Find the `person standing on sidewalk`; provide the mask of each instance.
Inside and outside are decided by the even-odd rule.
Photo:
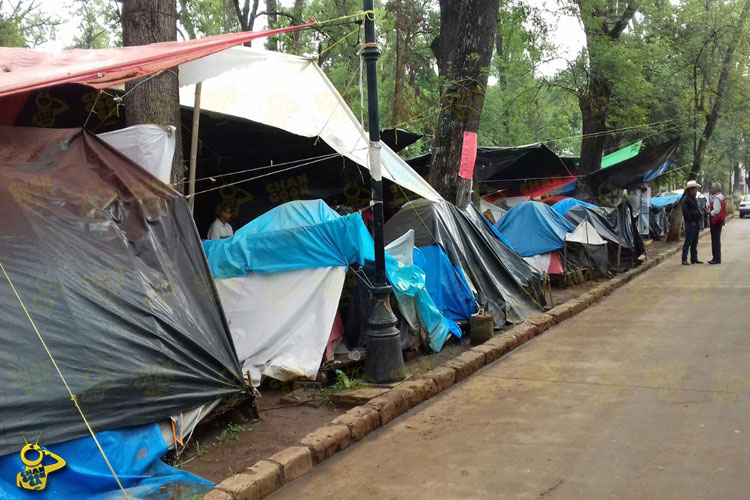
[[[709,264],[721,264],[721,243],[720,241],[722,228],[726,220],[726,201],[721,191],[721,183],[712,183],[710,190],[711,197],[710,208],[710,229],[712,245],[712,251],[713,257]]]
[[[684,193],[681,199],[681,204],[682,212],[685,224],[685,240],[682,252],[682,265],[689,265],[687,260],[688,252],[690,250],[691,264],[702,264],[703,262],[698,260],[697,251],[698,238],[700,227],[701,211],[696,198],[698,188],[702,187],[694,180],[690,180],[686,185]]]

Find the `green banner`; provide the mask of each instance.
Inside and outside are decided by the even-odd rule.
[[[608,155],[602,157],[601,168],[604,169],[638,155],[643,142],[643,139],[637,142]]]

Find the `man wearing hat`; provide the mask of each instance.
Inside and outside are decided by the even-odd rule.
[[[690,249],[691,264],[702,264],[703,262],[698,260],[697,251],[698,237],[700,228],[701,210],[696,199],[697,191],[701,186],[694,180],[690,180],[686,185],[684,193],[681,199],[682,212],[685,224],[685,240],[682,252],[682,265],[689,265],[687,258]]]
[[[711,196],[710,223],[710,229],[712,245],[712,251],[713,257],[709,264],[721,264],[721,243],[720,241],[722,228],[726,220],[726,201],[721,191],[721,183],[715,182],[711,185],[710,192]]]

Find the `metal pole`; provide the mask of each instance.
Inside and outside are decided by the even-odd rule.
[[[373,234],[375,249],[375,283],[371,292],[373,301],[371,313],[368,320],[367,341],[367,353],[365,363],[365,372],[368,379],[377,383],[390,382],[405,379],[405,372],[399,332],[395,327],[397,320],[391,309],[390,302],[391,289],[386,279],[383,226],[384,222],[382,178],[380,152],[380,141],[376,63],[380,55],[376,40],[374,12],[374,0],[363,0],[363,8],[365,15],[364,27],[365,35],[365,42],[362,53],[366,68],[369,142],[369,163],[372,185]]]
[[[196,176],[197,152],[198,148],[199,134],[200,103],[202,82],[198,82],[195,86],[195,91],[191,139],[191,147],[189,169],[189,181],[188,198],[189,208],[192,214],[194,207],[195,182]]]

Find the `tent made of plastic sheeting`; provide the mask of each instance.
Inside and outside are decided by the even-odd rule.
[[[551,205],[553,210],[559,214],[564,216],[567,211],[571,208],[578,205],[583,205],[593,209],[598,208],[597,206],[574,198],[565,198]]]
[[[566,235],[565,238],[564,257],[566,269],[566,274],[571,271],[579,271],[585,269],[589,269],[598,270],[601,275],[606,275],[608,271],[608,255],[607,242],[596,231],[592,224],[587,220],[583,220],[578,225],[573,232]]]
[[[0,455],[19,451],[22,431],[28,436],[42,431],[47,445],[89,434],[19,301],[20,296],[58,366],[62,366],[68,385],[83,405],[90,425],[98,431],[151,423],[238,392],[245,387],[224,314],[210,299],[215,288],[185,199],[93,135],[81,130],[4,127],[0,128],[0,215],[4,232],[0,238],[0,259],[18,295],[4,277],[0,286],[0,369],[8,381],[0,405],[4,432],[0,434]],[[38,378],[27,378],[27,373],[38,373]]]
[[[638,187],[645,182],[653,180],[655,173],[664,173],[671,165],[681,140],[677,138],[662,144],[646,147],[638,155],[604,169],[599,170],[586,177],[594,193],[604,194],[622,189]]]
[[[128,427],[118,430],[97,432],[97,438],[129,497],[133,499],[160,498],[191,498],[199,496],[212,488],[211,482],[189,473],[164,464],[160,459],[167,453],[169,447],[162,436],[157,423],[143,426]],[[46,487],[40,491],[25,490],[16,485],[17,474],[25,468],[17,450],[12,454],[0,457],[0,499],[32,500],[39,499],[49,500],[72,499],[107,500],[124,498],[117,484],[93,439],[88,436],[43,447],[47,450],[67,461],[64,467],[49,474]],[[42,463],[50,463],[52,459],[47,459]],[[42,433],[40,444],[45,440]]]
[[[665,207],[658,207],[652,206],[650,210],[649,225],[651,239],[659,240],[667,236],[669,232],[670,224],[669,216]]]
[[[192,106],[194,101],[194,85],[202,81],[201,104],[202,109],[242,118],[281,129],[303,137],[319,137],[338,153],[365,168],[369,168],[368,157],[369,139],[358,121],[336,89],[313,59],[271,51],[261,51],[243,47],[237,47],[179,66],[181,104]],[[392,150],[381,141],[381,161],[383,177],[418,195],[434,201],[442,199],[436,191]]]
[[[529,265],[540,273],[546,273],[549,275],[562,275],[564,271],[564,266],[558,249],[547,253],[524,257],[524,259]]]
[[[341,216],[319,199],[286,203],[243,226],[229,239],[204,241],[204,246],[243,370],[250,372],[252,383],[258,385],[263,375],[282,380],[297,378],[315,378],[334,322],[348,265],[364,266],[366,262],[374,260],[374,245],[359,213]],[[386,270],[403,313],[417,326],[418,321],[427,329],[431,348],[440,349],[449,332],[457,330],[437,310],[427,294],[420,291],[425,288],[423,271],[412,265],[400,265],[392,256],[386,255]]]
[[[494,315],[495,326],[502,328],[506,322],[517,323],[541,310],[543,300],[539,275],[530,268],[522,258],[505,246],[489,228],[486,221],[473,206],[464,211],[445,201],[433,202],[426,200],[416,200],[407,204],[385,224],[385,238],[387,242],[393,241],[410,229],[415,230],[415,246],[421,249],[438,245],[445,251],[452,265],[459,269],[478,295],[480,306]]]
[[[681,197],[681,194],[670,194],[651,198],[651,203],[652,207],[668,207],[673,205],[680,201]]]
[[[443,315],[442,311],[433,300],[427,285],[427,266],[423,267],[414,264],[414,258],[416,251],[414,244],[414,231],[410,229],[401,237],[390,243],[386,248],[386,268],[389,279],[393,287],[398,305],[398,312],[404,317],[412,331],[418,332],[424,331],[428,337],[424,341],[433,352],[439,352],[450,334],[458,338],[462,337],[461,329],[455,322]],[[434,275],[433,281],[439,277]],[[429,271],[436,272],[435,268]]]
[[[545,253],[561,249],[566,234],[574,230],[575,226],[547,205],[539,202],[526,202],[513,207],[494,227],[507,239],[511,246],[519,255],[526,257]]]
[[[157,178],[166,184],[170,184],[173,157],[175,146],[175,127],[171,126],[166,127],[144,124],[146,125],[136,125],[115,131],[99,134],[98,137],[123,154]]]

